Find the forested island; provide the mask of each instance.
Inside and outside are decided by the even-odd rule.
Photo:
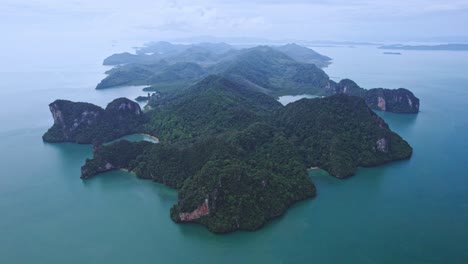
[[[213,74],[222,75],[234,81],[271,96],[296,95],[304,94],[326,96],[341,93],[362,97],[372,109],[400,113],[417,113],[419,109],[419,99],[410,91],[404,88],[394,89],[385,89],[381,88],[369,89],[362,88],[350,80],[345,79],[337,83],[330,79],[328,75],[321,69],[330,63],[331,59],[308,48],[293,44],[289,44],[281,46],[260,46],[244,49],[237,49],[225,43],[205,43],[190,45],[173,44],[166,42],[155,42],[137,50],[135,54],[125,53],[112,55],[104,60],[104,64],[117,66],[106,72],[108,76],[97,85],[97,89],[112,88],[125,85],[149,85],[144,91],[156,91],[164,93],[169,96],[185,90],[208,76]]]
[[[397,160],[408,159],[413,154],[410,145],[398,135],[390,130],[387,124],[367,106],[365,99],[340,93],[323,98],[305,99],[283,106],[267,92],[238,78],[222,75],[210,75],[190,87],[173,94],[150,100],[151,110],[143,112],[136,103],[124,98],[116,99],[104,109],[91,104],[58,100],[50,104],[50,108],[54,118],[54,124],[42,138],[49,142],[94,143],[94,157],[87,160],[82,169],[82,178],[87,179],[110,170],[123,169],[133,172],[140,178],[152,180],[178,190],[178,202],[171,208],[170,215],[175,222],[195,222],[206,226],[211,232],[224,233],[239,230],[257,230],[272,218],[282,215],[292,203],[315,196],[317,191],[307,172],[307,168],[320,167],[336,177],[343,178],[353,175],[357,167],[374,166]],[[119,137],[127,133],[143,133],[157,136],[161,143],[118,141],[111,144],[101,144]],[[349,89],[356,92],[365,92],[350,81],[334,84],[334,89]],[[271,85],[272,90],[283,87]]]
[[[308,48],[292,44],[281,46],[258,46],[246,49],[236,49],[225,43],[206,43],[185,45],[157,42],[138,49],[133,53],[115,54],[107,58],[103,63],[116,66],[107,72],[108,76],[98,85],[98,89],[110,88],[122,85],[148,85],[144,90],[149,92],[147,96],[140,96],[135,100],[148,102],[144,112],[138,104],[126,98],[114,99],[105,109],[89,103],[57,100],[49,105],[55,124],[42,136],[45,142],[70,142],[94,145],[93,159],[87,159],[81,170],[81,179],[88,179],[107,171],[122,169],[135,173],[140,179],[148,179],[178,190],[178,202],[171,208],[170,215],[175,222],[195,222],[205,226],[213,233],[225,233],[237,230],[256,230],[273,218],[281,216],[292,203],[316,196],[316,188],[307,172],[307,168],[321,168],[337,178],[351,177],[358,167],[367,167],[410,158],[412,154],[412,147],[390,128],[372,109],[401,113],[418,113],[420,101],[407,89],[364,89],[348,78],[335,83],[321,68],[329,64],[331,59]],[[123,136],[138,133],[157,137],[160,143],[116,140]],[[300,100],[283,106],[277,99],[280,95],[302,95],[321,95],[316,98]]]

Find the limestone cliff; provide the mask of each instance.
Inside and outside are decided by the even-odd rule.
[[[372,109],[397,113],[419,113],[419,99],[410,91],[404,88],[392,89],[376,88],[367,90],[358,86],[356,83],[348,79],[343,79],[338,83],[331,81],[328,82],[325,88],[326,94],[330,95],[337,94],[344,94],[356,96],[364,98],[367,105]]]
[[[47,142],[68,142],[85,143],[83,144],[109,141],[124,135],[135,132],[139,127],[142,120],[143,114],[140,107],[137,103],[125,98],[119,98],[109,103],[105,109],[89,103],[75,102],[64,100],[57,100],[49,105],[54,121],[53,126],[43,135],[43,140]]]
[[[208,199],[204,199],[206,200],[194,210],[190,212],[183,212],[179,213],[179,218],[181,222],[191,222],[209,214],[209,206]]]
[[[415,113],[419,112],[419,100],[412,92],[408,90],[403,88],[395,89],[391,89],[375,88],[367,91],[364,98],[368,106],[374,109],[398,113]]]

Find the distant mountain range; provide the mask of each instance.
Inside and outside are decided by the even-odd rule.
[[[235,49],[225,43],[205,43],[184,45],[165,42],[156,42],[137,49],[135,54],[124,53],[112,55],[104,60],[104,64],[117,66],[107,72],[108,76],[98,84],[97,89],[103,89],[126,85],[149,85],[145,90],[168,94],[184,90],[206,77],[213,74],[222,75],[238,83],[272,96],[308,94],[324,96],[341,93],[363,97],[372,109],[402,113],[417,113],[419,109],[419,100],[409,91],[405,89],[392,90],[383,88],[366,90],[349,80],[345,80],[336,83],[320,68],[330,64],[331,58],[320,54],[311,49],[295,44],[290,44],[279,46],[258,46],[246,49]],[[150,99],[149,105],[155,103]]]
[[[297,43],[301,45],[382,45],[380,44],[371,42],[355,41],[343,41],[321,40],[311,40],[289,39],[280,39],[274,40],[265,38],[243,37],[224,37],[202,36],[191,37],[174,39],[173,38],[172,42],[179,43],[190,43],[213,42],[224,42],[238,45],[238,44],[271,45],[271,44],[278,45],[289,43]]]
[[[143,64],[151,64],[158,63],[162,60],[169,63],[186,62],[191,62],[206,65],[212,64],[231,59],[243,52],[244,49],[227,44],[223,42],[215,43],[204,42],[195,44],[174,44],[163,41],[149,43],[142,47],[136,49],[136,54],[132,54],[127,52],[114,54],[105,59],[103,65],[115,65],[136,63]],[[289,44],[278,46],[270,46],[284,53],[296,60],[302,62],[315,64],[319,67],[325,67],[330,64],[331,58],[320,54],[308,48],[294,44]]]
[[[402,50],[422,50],[443,51],[441,50],[448,51],[467,51],[468,49],[468,44],[450,44],[428,45],[409,45],[396,44],[392,45],[388,45],[380,46],[379,49],[383,49]]]

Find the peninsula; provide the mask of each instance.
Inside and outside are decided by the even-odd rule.
[[[404,88],[394,89],[365,89],[360,87],[355,83],[347,79],[337,83],[330,79],[328,75],[321,69],[330,63],[331,59],[308,48],[293,44],[289,44],[282,46],[261,46],[245,49],[235,49],[226,44],[218,43],[205,43],[193,45],[181,45],[164,42],[158,42],[137,50],[137,54],[115,54],[105,60],[104,64],[118,65],[106,72],[108,76],[97,85],[97,89],[104,89],[127,85],[147,85],[146,91],[158,91],[167,94],[181,92],[210,75],[221,75],[234,81],[271,96],[296,95],[305,94],[321,96],[327,96],[339,93],[344,93],[364,98],[366,103],[373,109],[398,113],[419,113],[419,99],[410,91]]]

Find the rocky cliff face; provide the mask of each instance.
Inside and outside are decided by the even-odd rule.
[[[360,87],[354,82],[348,79],[344,79],[337,83],[333,81],[329,81],[325,87],[326,94],[330,95],[337,94],[345,94],[364,98],[367,105],[372,109],[397,113],[419,113],[419,99],[410,91],[404,88],[394,89],[375,88],[367,90]]]
[[[52,114],[54,121],[54,125],[44,136],[44,140],[51,142],[61,142],[70,140],[80,131],[85,130],[96,123],[96,120],[104,114],[104,109],[89,103],[73,102],[65,100],[56,100],[48,106]]]
[[[44,134],[43,140],[49,142],[65,142],[88,143],[103,142],[114,139],[129,133],[138,128],[143,115],[139,105],[137,103],[125,98],[119,98],[110,103],[105,110],[98,106],[92,104],[79,102],[73,102],[65,100],[57,100],[49,105],[54,121],[54,125]]]
[[[364,98],[369,107],[379,110],[392,112],[399,113],[419,113],[419,100],[412,92],[408,90],[403,88],[395,89],[390,89],[376,88],[367,91]]]
[[[194,210],[191,212],[183,212],[179,213],[179,217],[181,222],[191,222],[193,221],[209,214],[209,208],[208,199],[204,199],[206,200],[199,206]]]

